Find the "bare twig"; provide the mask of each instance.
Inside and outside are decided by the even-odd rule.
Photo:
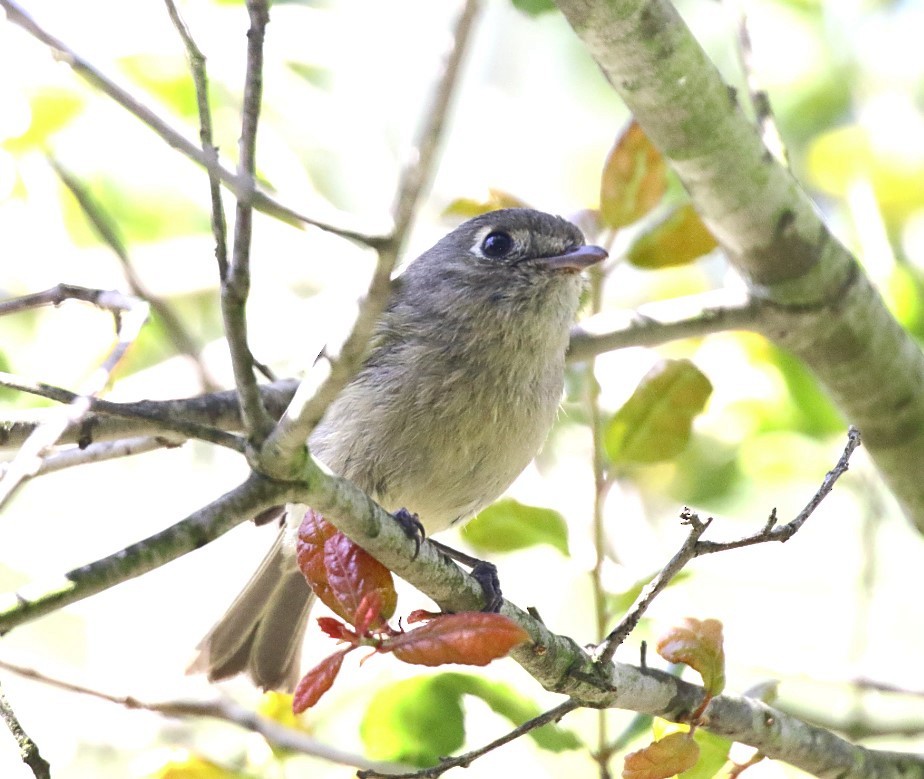
[[[743,0],[724,0],[734,20],[737,34],[737,51],[740,64],[747,84],[750,101],[755,113],[755,118],[763,143],[772,154],[781,162],[788,165],[788,153],[775,120],[768,93],[762,86],[754,68],[752,43],[748,27],[748,22]]]
[[[1,689],[0,690],[0,717],[5,723],[16,741],[23,761],[31,770],[36,779],[51,779],[50,764],[40,755],[37,745],[26,733],[19,722],[13,710]]]
[[[480,6],[480,0],[467,0],[454,29],[453,44],[442,74],[437,82],[416,143],[402,172],[393,208],[394,227],[390,236],[378,248],[378,260],[368,291],[361,304],[351,331],[335,356],[323,354],[309,377],[299,387],[289,408],[267,442],[267,449],[281,463],[289,462],[302,447],[330,403],[360,366],[376,321],[387,303],[391,289],[391,275],[408,235],[413,217],[421,197],[432,175],[449,105],[458,83],[461,65]]]
[[[172,448],[180,445],[185,441],[185,437],[179,436],[157,435],[159,436],[145,436],[91,444],[85,447],[72,447],[54,452],[44,457],[39,467],[32,475],[34,477],[62,470],[67,468],[140,454],[164,448]],[[0,466],[0,480],[4,475],[8,467],[4,462]]]
[[[148,316],[149,306],[140,300],[109,291],[60,286],[28,297],[35,305],[58,304],[64,298],[74,296],[82,300],[92,297],[95,305],[111,312],[116,322],[118,340],[102,364],[88,379],[81,394],[77,395],[67,406],[50,415],[29,437],[8,467],[0,480],[0,507],[8,500],[23,481],[31,477],[40,468],[43,457],[69,424],[74,424],[83,418],[92,406],[92,398],[105,388],[115,367],[121,359],[129,345],[136,339]]]
[[[235,226],[231,262],[225,265],[221,281],[221,308],[242,415],[249,441],[259,449],[274,425],[261,402],[247,337],[246,304],[250,286],[250,253],[253,212],[249,194],[237,200]],[[269,18],[268,7],[265,0],[246,0],[250,21],[242,112],[242,125],[238,173],[239,179],[254,182],[255,171],[256,137],[262,92],[263,43]]]
[[[38,24],[13,0],[0,0],[0,7],[5,10],[8,20],[51,49],[56,58],[70,66],[73,71],[144,123],[169,145],[188,158],[216,174],[224,185],[239,199],[248,198],[253,206],[262,212],[288,223],[309,225],[366,246],[377,247],[382,243],[382,237],[368,234],[352,227],[338,226],[312,218],[287,207],[256,187],[252,179],[242,180],[236,174],[217,164],[213,157],[205,153],[181,133],[173,128],[151,109],[139,101]]]
[[[772,510],[770,516],[762,529],[753,535],[732,542],[716,542],[699,540],[713,519],[702,520],[687,508],[680,514],[683,522],[691,527],[690,533],[681,548],[650,583],[646,586],[622,620],[598,646],[594,653],[594,660],[603,663],[610,662],[617,648],[632,631],[653,600],[690,561],[699,556],[773,541],[785,542],[797,532],[829,493],[840,476],[848,470],[850,457],[860,444],[860,432],[851,426],[848,432],[848,441],[842,454],[834,468],[827,473],[821,485],[806,505],[794,519],[778,527],[776,509]]]
[[[51,677],[34,669],[0,661],[0,668],[45,685],[66,691],[99,699],[133,710],[143,710],[169,717],[206,717],[220,720],[259,734],[272,746],[318,757],[327,761],[356,768],[366,768],[382,771],[402,769],[400,765],[369,760],[359,755],[339,750],[321,742],[301,730],[284,726],[273,720],[259,715],[250,710],[227,699],[217,699],[208,701],[180,700],[153,702],[142,701],[132,696],[116,696],[81,685]]]
[[[220,277],[224,278],[227,272],[227,229],[220,189],[220,178],[217,172],[219,166],[218,149],[214,142],[205,61],[205,57],[195,42],[187,26],[181,17],[173,0],[165,0],[168,13],[184,44],[195,89],[200,126],[199,134],[203,152],[212,164],[207,167],[210,188],[211,216],[211,223],[215,246],[215,254],[219,269]]]
[[[197,398],[181,401],[145,401],[134,403],[117,403],[93,397],[88,397],[89,410],[125,420],[124,426],[109,425],[109,438],[119,438],[131,433],[146,432],[161,434],[169,432],[178,433],[187,438],[202,440],[241,452],[246,446],[240,437],[214,428],[206,423],[218,415],[206,409],[191,407],[191,416],[198,416],[203,422],[185,418],[183,413],[177,413],[176,403],[180,403],[184,409]],[[67,404],[75,403],[81,396],[77,393],[54,386],[21,378],[0,371],[0,385]],[[62,440],[69,431],[67,442],[85,446],[95,440],[93,432],[106,424],[85,414],[81,419],[68,420],[58,440]],[[48,414],[43,414],[39,420],[12,424],[0,430],[0,444],[7,446],[14,444],[23,445],[26,439],[46,422]],[[204,397],[224,400],[224,413],[230,415],[237,411],[236,397],[229,397],[230,392]],[[233,401],[234,411],[227,410]]]
[[[728,290],[716,291],[650,303],[628,312],[607,312],[590,317],[572,328],[568,357],[569,361],[580,361],[605,352],[630,346],[654,346],[682,338],[697,337],[728,330],[755,330],[759,323],[763,304],[759,301]]]
[[[362,779],[435,779],[451,769],[458,767],[466,768],[478,758],[542,726],[559,721],[562,717],[580,706],[575,700],[568,700],[563,703],[526,722],[499,738],[480,748],[476,749],[454,758],[444,758],[435,766],[403,773],[382,772],[374,769],[360,770],[356,775]]]
[[[61,181],[73,195],[81,210],[101,239],[113,252],[121,263],[125,277],[133,294],[147,302],[161,321],[170,340],[180,353],[187,355],[196,367],[203,391],[216,391],[219,385],[210,375],[201,358],[200,347],[186,329],[184,325],[169,303],[149,290],[135,271],[128,252],[115,224],[100,203],[95,200],[87,188],[53,156],[48,155],[49,162]]]

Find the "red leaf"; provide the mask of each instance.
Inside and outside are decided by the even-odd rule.
[[[358,636],[339,620],[329,617],[319,617],[317,621],[320,627],[329,637],[342,641],[347,641],[358,646]]]
[[[380,651],[392,651],[397,658],[409,663],[430,666],[452,663],[484,665],[495,659],[506,655],[512,648],[528,639],[526,631],[509,618],[499,614],[479,612],[464,612],[437,616],[422,626],[382,642]]]
[[[364,596],[357,610],[356,617],[354,621],[354,625],[358,634],[363,636],[370,628],[381,626],[385,621],[382,616],[382,593],[378,590],[373,590]]]
[[[422,609],[417,609],[408,614],[405,619],[405,623],[412,624],[426,622],[435,618],[443,615],[442,612],[433,612]]]
[[[294,693],[292,707],[294,713],[298,714],[313,706],[332,685],[339,671],[346,653],[350,649],[346,649],[331,655],[309,671],[300,681]]]
[[[383,621],[394,613],[397,598],[391,574],[384,566],[355,544],[315,511],[309,508],[298,531],[297,558],[299,568],[319,599],[333,611],[348,622],[354,623],[357,610],[364,596],[373,591],[379,591],[382,605],[380,611]]]
[[[330,590],[337,606],[324,602],[354,625],[363,599],[372,592],[378,592],[381,599],[380,613],[383,619],[391,618],[396,606],[397,596],[391,572],[373,557],[340,532],[325,541],[323,562]]]

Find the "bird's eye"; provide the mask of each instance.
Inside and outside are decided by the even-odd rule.
[[[486,257],[497,259],[505,256],[510,253],[514,246],[513,238],[506,232],[502,231],[494,231],[487,235],[482,242],[481,249],[483,253]]]

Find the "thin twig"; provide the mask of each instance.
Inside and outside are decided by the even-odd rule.
[[[34,477],[78,466],[136,455],[165,448],[171,448],[181,445],[186,437],[163,435],[156,436],[142,436],[114,441],[91,444],[83,448],[76,446],[56,451],[44,457],[39,467],[31,476]],[[4,462],[0,466],[0,480],[4,475],[8,467]]]
[[[146,702],[131,696],[116,696],[81,685],[51,677],[34,669],[0,661],[0,668],[36,682],[62,690],[99,699],[133,710],[141,710],[176,718],[206,717],[224,721],[263,736],[273,747],[285,749],[355,768],[367,768],[379,770],[401,770],[399,764],[371,761],[359,755],[336,749],[313,738],[302,730],[286,727],[273,720],[259,715],[250,710],[227,699],[217,699],[208,701],[182,700],[155,702]]]
[[[604,664],[611,661],[616,650],[634,628],[653,600],[689,562],[699,556],[774,541],[785,542],[799,530],[833,488],[838,478],[848,470],[850,457],[860,444],[860,432],[852,426],[848,432],[848,441],[840,458],[832,470],[827,473],[821,485],[806,505],[794,519],[778,527],[776,509],[773,509],[763,528],[753,535],[731,542],[702,541],[701,537],[712,522],[712,518],[702,521],[697,514],[685,508],[681,515],[682,522],[690,526],[691,530],[683,545],[659,573],[643,590],[622,620],[598,646],[594,652],[594,660]]]
[[[767,149],[784,165],[789,165],[788,152],[776,123],[768,93],[763,87],[754,67],[754,52],[748,26],[747,14],[744,7],[744,0],[724,0],[733,18],[737,35],[737,51],[739,62],[747,84],[750,101],[755,113],[755,119],[763,142]]]
[[[176,408],[177,401],[145,401],[134,403],[118,403],[90,396],[88,400],[90,411],[126,420],[126,426],[110,428],[110,437],[118,438],[132,432],[142,432],[137,423],[144,422],[143,431],[164,434],[170,432],[177,433],[186,438],[202,440],[240,452],[245,450],[245,443],[240,437],[217,429],[205,423],[187,419]],[[81,397],[78,393],[58,387],[0,372],[0,385],[67,404],[73,403]],[[101,424],[85,415],[80,419],[68,421],[58,440],[64,439],[65,434],[70,430],[70,437],[66,442],[86,446],[94,440],[93,433]],[[19,441],[26,435],[30,435],[46,422],[47,414],[43,414],[41,419],[24,423],[18,429],[15,423],[1,431],[0,442],[5,446]],[[236,405],[236,398],[230,398],[226,392],[204,398],[226,398],[225,406]],[[216,415],[207,409],[199,411],[198,416],[209,421]],[[189,401],[198,401],[199,397],[180,402],[185,407]]]
[[[227,227],[220,189],[221,182],[217,170],[219,166],[218,149],[214,142],[213,135],[205,57],[195,42],[185,22],[180,15],[173,0],[165,0],[168,14],[184,45],[195,89],[200,126],[199,136],[203,152],[212,164],[207,167],[211,207],[211,224],[215,245],[215,254],[219,269],[220,277],[224,278],[227,272]]]
[[[454,758],[444,758],[435,766],[404,773],[391,773],[374,770],[359,770],[356,775],[362,779],[435,779],[451,769],[458,767],[466,768],[476,759],[540,727],[559,720],[568,713],[581,706],[575,701],[570,699],[526,722],[499,738],[482,747]]]
[[[249,441],[259,449],[274,425],[261,402],[247,337],[246,304],[250,287],[250,253],[253,211],[249,196],[238,198],[232,252],[230,264],[226,264],[221,280],[221,308],[242,415]],[[262,91],[263,44],[269,17],[268,7],[265,0],[246,0],[251,24],[247,34],[248,42],[242,112],[242,128],[239,149],[238,177],[242,180],[255,181],[256,140]]]
[[[0,717],[5,723],[16,741],[23,761],[31,770],[36,779],[51,779],[50,764],[40,755],[38,747],[23,729],[3,692],[0,687]]]
[[[443,71],[435,86],[417,141],[401,174],[393,208],[393,231],[378,249],[378,259],[368,291],[361,303],[351,331],[336,355],[323,354],[306,380],[301,384],[284,416],[267,441],[267,449],[279,463],[289,462],[302,447],[328,406],[360,366],[376,321],[387,303],[391,290],[391,275],[407,238],[413,217],[423,193],[431,178],[451,99],[458,85],[462,61],[471,39],[471,34],[480,6],[480,0],[467,0],[455,26],[452,46]]]
[[[654,346],[682,338],[697,337],[728,330],[755,330],[759,323],[763,304],[759,301],[728,290],[716,291],[650,303],[628,312],[608,312],[589,317],[572,328],[568,357],[569,362],[581,361],[605,352],[630,346]]]
[[[253,179],[242,180],[236,174],[217,164],[213,158],[172,127],[147,106],[143,104],[38,24],[13,0],[0,0],[0,7],[5,10],[8,20],[51,49],[55,57],[69,66],[78,75],[144,123],[169,145],[191,160],[216,174],[227,188],[239,199],[248,198],[255,209],[293,225],[306,224],[366,246],[375,248],[382,244],[383,238],[351,227],[338,226],[309,217],[282,204],[255,186]]]
[[[68,425],[77,423],[90,411],[94,397],[106,387],[116,366],[131,343],[135,341],[148,317],[149,306],[143,301],[113,292],[60,286],[45,292],[47,299],[42,299],[41,294],[28,296],[38,305],[60,302],[62,295],[68,297],[68,290],[75,291],[81,300],[89,296],[95,297],[94,304],[110,312],[115,320],[118,340],[100,366],[87,380],[83,389],[67,406],[50,415],[29,437],[7,468],[0,481],[0,508],[4,505],[23,482],[39,470],[43,457]]]
[[[162,323],[169,339],[179,352],[188,356],[196,368],[203,391],[216,391],[220,386],[209,373],[201,358],[200,346],[188,332],[181,320],[168,302],[148,289],[133,267],[128,251],[116,225],[100,203],[94,199],[86,186],[52,156],[48,154],[48,159],[57,176],[74,197],[79,207],[100,238],[113,252],[121,263],[125,277],[133,294],[148,303]]]

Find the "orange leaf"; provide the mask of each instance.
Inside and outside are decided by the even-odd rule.
[[[658,653],[669,662],[686,664],[698,672],[703,679],[704,686],[709,696],[718,695],[724,689],[725,679],[725,660],[723,644],[722,623],[714,619],[702,621],[687,617],[681,626],[676,626],[667,631],[659,640],[656,648]]]
[[[317,620],[319,627],[330,637],[340,641],[346,641],[358,645],[359,636],[338,620],[330,617],[319,617]]]
[[[382,642],[380,650],[393,652],[399,659],[412,664],[431,666],[453,663],[484,665],[507,654],[513,647],[528,639],[526,631],[510,619],[500,614],[479,612],[463,612],[440,615],[418,628]]]
[[[643,268],[654,269],[687,264],[715,249],[718,244],[691,204],[687,203],[673,210],[664,218],[636,238],[628,250],[627,257],[632,265]]]
[[[305,674],[297,686],[293,696],[292,708],[294,713],[298,714],[313,706],[332,685],[339,671],[346,653],[349,649],[335,653],[328,657]]]
[[[601,221],[605,226],[618,229],[636,221],[649,212],[662,198],[667,186],[666,165],[663,157],[634,119],[617,140],[610,152],[605,163],[601,179],[600,211]]]
[[[355,624],[357,614],[364,597],[376,590],[381,597],[380,615],[386,620],[394,613],[397,597],[391,572],[368,553],[339,531],[325,542],[323,562],[331,594],[337,605],[323,601],[333,610]]]
[[[699,756],[699,747],[688,732],[675,732],[641,750],[628,754],[625,759],[622,774],[623,779],[666,779],[689,769],[697,763]]]

